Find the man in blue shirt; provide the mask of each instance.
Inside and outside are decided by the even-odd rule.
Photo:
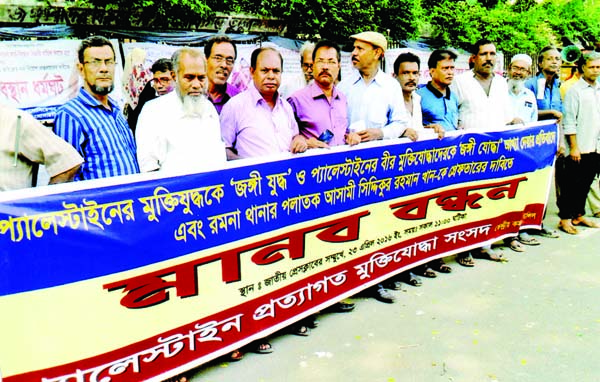
[[[533,92],[536,98],[538,109],[538,120],[556,119],[559,124],[561,123],[564,111],[560,91],[560,85],[559,76],[562,59],[559,50],[551,46],[546,46],[538,53],[538,63],[539,71],[538,75],[527,80],[525,86]],[[556,162],[555,183],[557,197],[559,195],[561,186],[564,182],[564,156],[565,146],[563,134],[559,134],[560,140],[558,153],[559,157]],[[538,233],[543,237],[559,238],[557,233],[543,227]]]
[[[428,65],[432,79],[425,87],[421,88],[418,92],[421,97],[421,103],[423,119],[423,125],[426,127],[433,127],[436,125],[441,125],[445,131],[452,131],[458,129],[458,100],[455,93],[451,92],[450,86],[454,77],[455,62],[457,55],[453,52],[449,50],[440,49],[432,52],[428,60]]]
[[[560,122],[563,115],[563,106],[559,88],[560,86],[559,78],[561,63],[561,56],[559,51],[555,47],[547,46],[541,50],[538,56],[538,65],[540,70],[537,76],[531,78],[526,82],[525,86],[535,94],[538,108],[538,120],[556,119]]]
[[[83,86],[76,97],[68,102],[58,110],[54,122],[54,132],[71,144],[84,158],[84,162],[76,175],[74,180],[85,180],[140,173],[136,157],[136,145],[131,131],[121,111],[114,101],[107,96],[114,89],[115,54],[113,46],[109,40],[100,36],[92,36],[82,41],[81,45],[78,51],[78,61],[77,68],[83,80]]]
[[[352,65],[356,70],[340,82],[338,89],[347,96],[348,103],[349,131],[358,133],[362,142],[383,139],[393,139],[402,136],[408,126],[409,119],[404,105],[402,90],[398,82],[380,69],[380,63],[387,48],[387,41],[384,35],[377,32],[369,31],[350,36],[354,41],[352,55]]]

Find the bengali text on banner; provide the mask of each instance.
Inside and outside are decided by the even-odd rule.
[[[232,167],[215,172],[165,178],[141,178],[130,183],[89,187],[90,183],[68,184],[65,192],[52,192],[54,187],[43,188],[25,198],[6,194],[0,201],[0,308],[4,319],[0,331],[0,370],[5,382],[98,382],[146,380],[158,381],[201,364],[269,334],[409,268],[433,259],[454,254],[516,234],[522,227],[540,227],[551,183],[558,138],[556,123],[541,123],[496,132],[472,133],[415,142],[395,141],[369,147],[327,152],[320,155],[300,155],[277,161]]]

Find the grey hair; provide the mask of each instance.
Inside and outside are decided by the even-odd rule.
[[[300,56],[301,64],[305,63],[304,62],[304,53],[308,51],[314,51],[315,45],[315,43],[307,41],[301,46],[300,51]]]
[[[171,59],[173,66],[174,73],[178,73],[181,59],[182,55],[186,54],[194,58],[201,57],[205,67],[206,67],[206,58],[202,50],[195,48],[182,48],[175,51],[172,55]]]
[[[591,51],[593,52],[589,52],[582,55],[577,62],[577,67],[579,72],[583,74],[583,66],[587,64],[588,62],[600,59],[600,52]]]

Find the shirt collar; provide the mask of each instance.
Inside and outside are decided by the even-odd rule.
[[[253,104],[256,105],[260,103],[262,100],[262,102],[266,102],[256,87],[254,83],[250,83],[252,84],[247,88],[249,89]],[[280,104],[281,102],[281,98],[279,92],[276,99],[275,104]]]
[[[378,69],[378,70],[373,80],[373,82],[375,82],[379,84],[381,84],[386,81],[385,74],[381,69]]]
[[[597,80],[594,84],[594,85],[589,84],[583,77],[579,77],[581,78],[577,81],[582,83],[583,87],[589,87],[595,90],[600,90],[600,85]]]
[[[106,108],[103,104],[84,88],[82,87],[81,86],[78,97],[81,101],[83,103],[90,107],[101,107]],[[114,110],[115,106],[115,104],[114,100],[110,97],[109,96],[108,101],[108,102],[112,110]]]
[[[325,95],[322,89],[313,81],[307,86],[310,96],[314,99],[321,97],[325,97]],[[339,94],[337,89],[334,85],[332,94],[332,98],[337,99],[339,98]]]
[[[555,86],[559,87],[560,82],[559,77],[558,75],[554,75],[552,81]],[[545,80],[545,76],[543,72],[541,72],[535,77],[538,78],[544,78]]]
[[[444,97],[449,100],[451,96],[451,91],[450,87],[447,87],[446,89],[446,93],[445,95],[441,93],[438,89],[433,86],[431,81],[429,82],[428,82],[426,86],[437,98],[441,98]]]
[[[385,76],[384,72],[380,69],[378,67],[378,70],[372,81],[378,84],[382,84],[382,81],[385,81],[384,76]],[[355,84],[359,81],[363,81],[363,79],[359,71],[355,69],[354,69],[351,75],[355,77],[353,79],[351,84]]]

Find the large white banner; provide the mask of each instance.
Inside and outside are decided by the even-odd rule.
[[[80,40],[55,40],[51,41],[0,41],[0,102],[7,105],[26,110],[42,121],[50,121],[54,118],[55,110],[75,96],[82,83],[76,67],[77,61],[77,50],[80,44]],[[122,77],[122,63],[117,40],[111,40],[115,49],[117,63],[115,73],[115,90],[111,95],[118,103],[122,105],[122,94],[118,79]]]

